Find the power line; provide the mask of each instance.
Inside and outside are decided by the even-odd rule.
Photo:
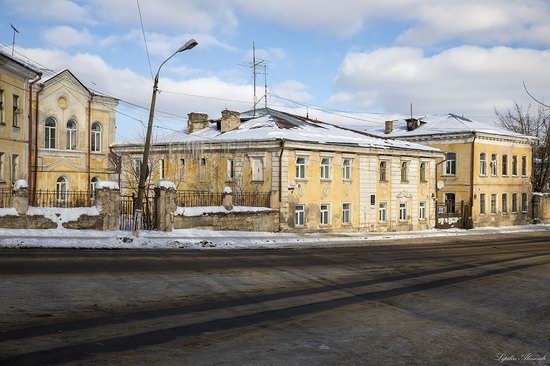
[[[146,37],[143,22],[142,15],[140,7],[139,0],[136,0],[139,15],[142,33],[146,52],[150,71],[151,77],[152,80],[153,78],[153,72],[149,53],[148,48]]]

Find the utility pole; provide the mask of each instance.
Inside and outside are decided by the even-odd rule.
[[[14,25],[10,23],[11,28],[13,29],[13,33],[12,48],[12,56],[14,56],[14,51],[15,41],[16,33],[20,33],[15,27]]]

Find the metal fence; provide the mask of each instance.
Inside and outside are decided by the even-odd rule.
[[[121,195],[120,200],[120,230],[132,230],[134,227],[135,214],[134,210],[136,203],[136,196],[133,194],[129,195]],[[155,197],[144,197],[142,207],[141,228],[145,230],[158,230],[157,225],[155,203]]]
[[[60,191],[38,190],[31,195],[30,200],[30,205],[37,207],[56,207],[65,208],[86,207],[90,207],[93,205],[94,197],[92,191]]]
[[[222,206],[224,193],[216,193],[205,191],[177,191],[176,196],[176,205],[183,207],[214,206]],[[267,207],[270,207],[270,192],[242,192],[240,193],[233,193],[233,205],[238,206]]]
[[[9,188],[5,189],[0,189],[0,208],[7,208],[12,207],[12,190]]]

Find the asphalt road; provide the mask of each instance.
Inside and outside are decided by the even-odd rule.
[[[405,242],[399,245],[322,249],[196,251],[184,250],[0,250],[0,365],[29,365],[65,363],[79,365],[119,364],[124,365],[333,365],[392,364],[445,365],[550,364],[550,233],[532,233],[427,239]]]

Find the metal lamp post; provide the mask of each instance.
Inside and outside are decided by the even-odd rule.
[[[148,172],[148,164],[154,115],[156,101],[156,97],[158,90],[159,73],[163,65],[178,53],[194,48],[198,43],[194,39],[190,39],[181,47],[164,61],[160,65],[155,77],[154,81],[152,97],[148,122],[146,137],[143,154],[142,161],[140,168],[140,176],[138,188],[137,200],[134,213],[134,228],[133,232],[136,237],[139,233],[141,222],[143,199],[144,193]]]

